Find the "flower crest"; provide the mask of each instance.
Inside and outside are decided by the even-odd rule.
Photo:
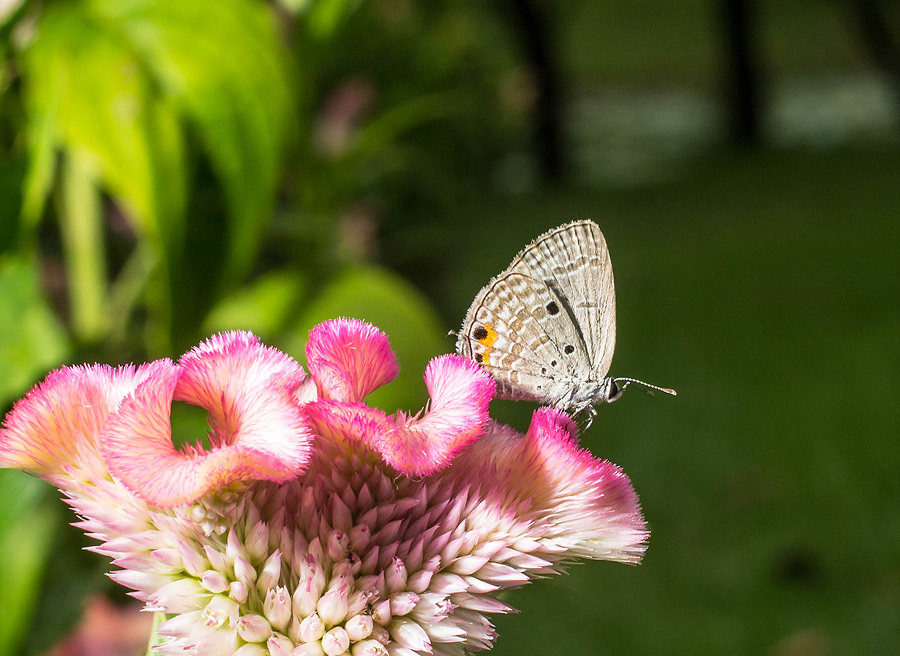
[[[488,406],[494,392],[494,380],[474,362],[452,355],[438,357],[427,366],[424,379],[432,401],[424,412],[386,414],[365,404],[365,396],[397,375],[398,365],[385,335],[361,321],[337,319],[314,328],[307,349],[309,377],[294,360],[247,333],[222,333],[199,345],[176,361],[160,360],[138,367],[72,366],[52,373],[11,410],[0,433],[0,465],[36,472],[58,486],[81,519],[77,524],[101,542],[94,550],[114,559],[112,576],[152,609],[172,616],[157,629],[166,640],[154,648],[160,654],[264,656],[462,654],[491,647],[495,632],[486,615],[512,610],[496,594],[557,571],[574,557],[639,562],[647,536],[635,493],[622,470],[578,447],[575,422],[557,409],[539,408],[524,436],[489,419]],[[209,417],[208,447],[175,448],[171,438],[171,406],[176,400],[204,408]]]

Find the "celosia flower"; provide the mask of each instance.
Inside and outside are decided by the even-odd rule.
[[[57,370],[12,409],[0,434],[0,465],[36,472],[60,488],[81,520],[76,524],[101,542],[94,550],[112,558],[118,569],[110,575],[167,619],[159,628],[158,654],[266,656],[461,654],[490,647],[495,636],[487,615],[511,610],[496,594],[561,569],[564,563],[580,557],[637,563],[645,547],[644,522],[628,478],[616,467],[577,448],[575,423],[561,411],[539,408],[526,435],[490,421],[487,410],[495,385],[483,368],[456,356],[439,356],[425,370],[431,405],[421,416],[387,415],[364,404],[364,396],[397,375],[397,365],[385,335],[360,321],[334,320],[313,329],[307,349],[309,379],[294,361],[243,332],[215,336],[173,363],[164,359],[136,368],[76,367]],[[210,421],[209,450],[199,446],[178,450],[171,443],[170,411],[173,399],[205,407]]]

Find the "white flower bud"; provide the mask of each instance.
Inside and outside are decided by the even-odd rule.
[[[325,632],[325,626],[318,614],[313,613],[300,622],[299,631],[299,640],[303,642],[312,642],[321,639]]]
[[[418,652],[431,652],[431,643],[426,631],[416,622],[408,619],[400,618],[393,620],[389,628],[390,636],[402,647]]]
[[[372,615],[375,622],[382,625],[386,625],[391,621],[392,615],[390,609],[390,604],[389,600],[382,600],[374,605]]]
[[[204,552],[208,561],[209,559],[211,569],[220,571],[224,571],[229,568],[229,564],[224,553],[215,549],[208,545],[204,545]]]
[[[269,528],[266,522],[259,521],[252,526],[246,537],[244,544],[245,548],[250,560],[256,562],[264,558],[268,551],[269,535]],[[251,508],[255,508],[255,504],[250,504]]]
[[[348,608],[348,585],[343,585],[327,592],[320,598],[316,606],[318,614],[327,627],[331,627],[343,622],[346,617]]]
[[[255,584],[257,574],[256,571],[250,563],[242,557],[238,557],[234,562],[234,568],[235,578],[240,581],[251,587]]]
[[[333,530],[329,533],[327,545],[327,553],[329,558],[334,562],[338,562],[344,559],[350,551],[350,538],[344,531]]]
[[[406,615],[414,609],[419,599],[419,595],[412,592],[400,592],[391,596],[389,601],[392,616],[401,616]]]
[[[245,603],[249,597],[249,587],[245,584],[239,581],[232,581],[229,586],[229,595],[232,599],[241,604]]]
[[[376,593],[372,590],[368,589],[359,589],[350,595],[348,602],[348,608],[347,615],[350,616],[356,615],[362,612],[370,601],[376,597]]]
[[[266,640],[271,636],[272,632],[270,624],[263,616],[252,614],[240,616],[236,626],[238,635],[246,642],[262,642]]]
[[[350,639],[355,642],[366,639],[371,635],[374,624],[373,618],[369,615],[364,615],[360,614],[352,617],[344,624],[344,626]]]
[[[180,539],[177,544],[178,553],[181,557],[184,569],[192,576],[197,577],[202,572],[210,567],[210,563],[197,549],[196,543],[189,543],[184,539]]]
[[[285,631],[292,615],[292,610],[291,599],[285,587],[278,587],[268,591],[263,607],[265,616],[272,626],[279,631]]]
[[[265,594],[268,590],[274,587],[278,584],[280,576],[282,564],[282,552],[276,549],[266,560],[261,570],[256,583],[257,589],[261,594]]]
[[[201,620],[207,628],[218,628],[227,622],[229,626],[233,625],[239,615],[240,608],[238,603],[227,597],[220,595],[214,595],[204,609],[201,615]]]
[[[314,642],[306,643],[298,646],[291,652],[291,656],[326,656],[320,641],[316,641]]]
[[[294,646],[292,642],[285,636],[278,633],[273,633],[266,642],[269,656],[290,656]]]
[[[227,590],[229,586],[229,584],[226,578],[221,572],[214,570],[207,570],[200,576],[200,584],[207,590],[214,593],[221,593]]]
[[[365,640],[355,643],[352,647],[351,652],[352,656],[388,656],[389,653],[386,647],[376,640]]]
[[[423,569],[416,572],[409,577],[407,583],[407,588],[412,591],[417,593],[421,593],[428,589],[428,587],[434,574],[433,570],[427,569]]]
[[[325,633],[322,638],[322,648],[328,656],[338,656],[346,651],[350,645],[350,639],[345,629],[339,626]]]
[[[332,526],[345,533],[349,531],[352,525],[352,515],[348,507],[338,495],[332,495]]]
[[[301,618],[306,617],[315,612],[316,606],[319,600],[319,591],[316,587],[312,578],[308,578],[300,581],[292,597],[292,605],[294,614]]]

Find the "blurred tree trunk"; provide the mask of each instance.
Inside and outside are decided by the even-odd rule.
[[[879,0],[849,0],[844,3],[856,25],[861,43],[875,67],[885,76],[893,91],[898,116],[900,116],[900,50],[895,36],[890,29],[888,15]]]
[[[761,139],[763,100],[761,63],[757,45],[757,9],[751,0],[718,0],[718,10],[723,36],[725,71],[724,89],[729,135],[734,144],[742,146],[757,146]]]
[[[533,138],[543,182],[557,183],[563,178],[566,160],[562,126],[562,98],[560,69],[556,58],[555,39],[548,11],[531,0],[504,0],[514,24],[514,31],[520,43],[520,47],[534,81],[537,93],[534,107],[533,126]]]

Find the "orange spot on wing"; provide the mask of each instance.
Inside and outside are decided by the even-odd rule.
[[[477,340],[484,348],[482,353],[483,359],[481,363],[484,367],[491,368],[490,355],[494,349],[494,343],[496,342],[498,335],[497,331],[487,324],[482,324],[487,334],[482,338]]]

